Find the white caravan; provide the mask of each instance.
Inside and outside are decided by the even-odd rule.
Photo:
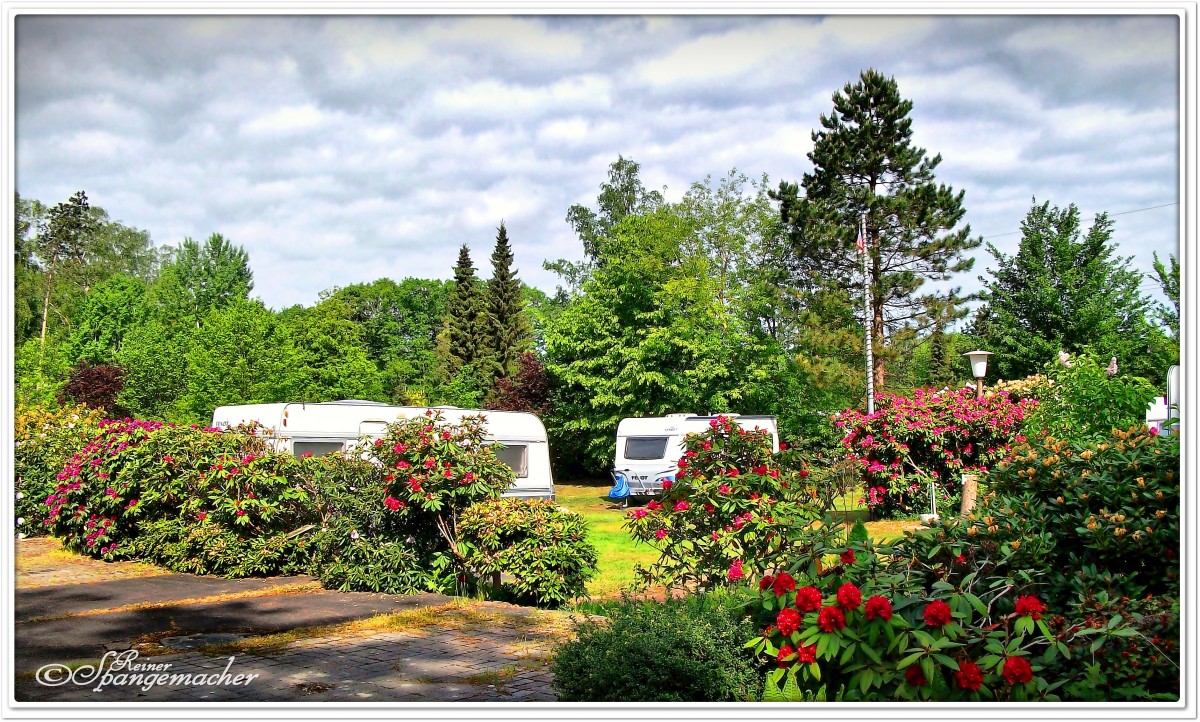
[[[664,417],[626,418],[620,422],[617,429],[615,462],[612,472],[614,487],[609,498],[620,499],[630,496],[650,496],[661,492],[663,480],[673,479],[678,470],[677,464],[685,449],[685,436],[689,433],[702,433],[708,431],[716,415],[704,416],[677,412]],[[776,418],[772,416],[722,414],[735,421],[743,430],[758,429],[768,431],[771,437],[772,452],[779,451],[779,437]]]
[[[299,455],[309,452],[314,456],[355,449],[362,437],[372,440],[383,436],[387,425],[401,419],[423,416],[428,408],[392,406],[372,401],[344,400],[318,403],[277,403],[221,406],[214,411],[212,427],[225,428],[256,422],[267,430],[277,449]],[[503,496],[510,497],[555,499],[546,431],[540,419],[532,413],[465,409],[454,407],[434,407],[446,422],[459,423],[464,416],[485,415],[485,443],[499,444],[495,455],[513,469],[517,477]]]

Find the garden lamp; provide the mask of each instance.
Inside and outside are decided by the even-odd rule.
[[[993,354],[990,352],[977,350],[962,354],[968,357],[971,363],[973,375],[976,381],[976,392],[977,398],[982,398],[984,391],[984,379],[987,371],[988,357]]]

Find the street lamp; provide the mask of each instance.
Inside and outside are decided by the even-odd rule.
[[[990,352],[977,350],[961,354],[968,357],[971,363],[973,375],[976,381],[976,390],[977,398],[982,398],[984,391],[984,379],[987,371],[988,357],[993,354]]]

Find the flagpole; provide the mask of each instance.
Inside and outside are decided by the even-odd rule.
[[[864,311],[867,386],[866,402],[868,414],[873,414],[875,398],[873,372],[873,344],[872,323],[870,301],[870,278],[868,272],[868,266],[866,248],[866,212],[864,211],[860,220],[859,245],[859,251],[862,256]]]

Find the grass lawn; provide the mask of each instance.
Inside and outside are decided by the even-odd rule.
[[[623,527],[626,512],[608,500],[607,495],[610,485],[561,484],[555,483],[557,503],[582,515],[588,523],[588,538],[599,552],[598,575],[588,584],[588,592],[593,598],[618,596],[621,589],[635,580],[634,567],[638,562],[647,567],[658,558],[658,551],[646,545],[636,543]]]
[[[598,574],[588,585],[588,593],[595,599],[619,596],[621,590],[635,580],[634,566],[639,563],[647,567],[659,557],[656,550],[644,544],[637,544],[623,528],[626,512],[606,498],[611,485],[575,483],[555,483],[557,503],[582,515],[588,523],[589,539],[599,551]],[[866,526],[872,538],[881,541],[901,538],[905,530],[918,528],[920,524],[916,521],[897,520],[891,521],[867,522]],[[857,513],[866,513],[856,501],[848,496],[835,504],[835,510],[847,512],[851,519]]]

